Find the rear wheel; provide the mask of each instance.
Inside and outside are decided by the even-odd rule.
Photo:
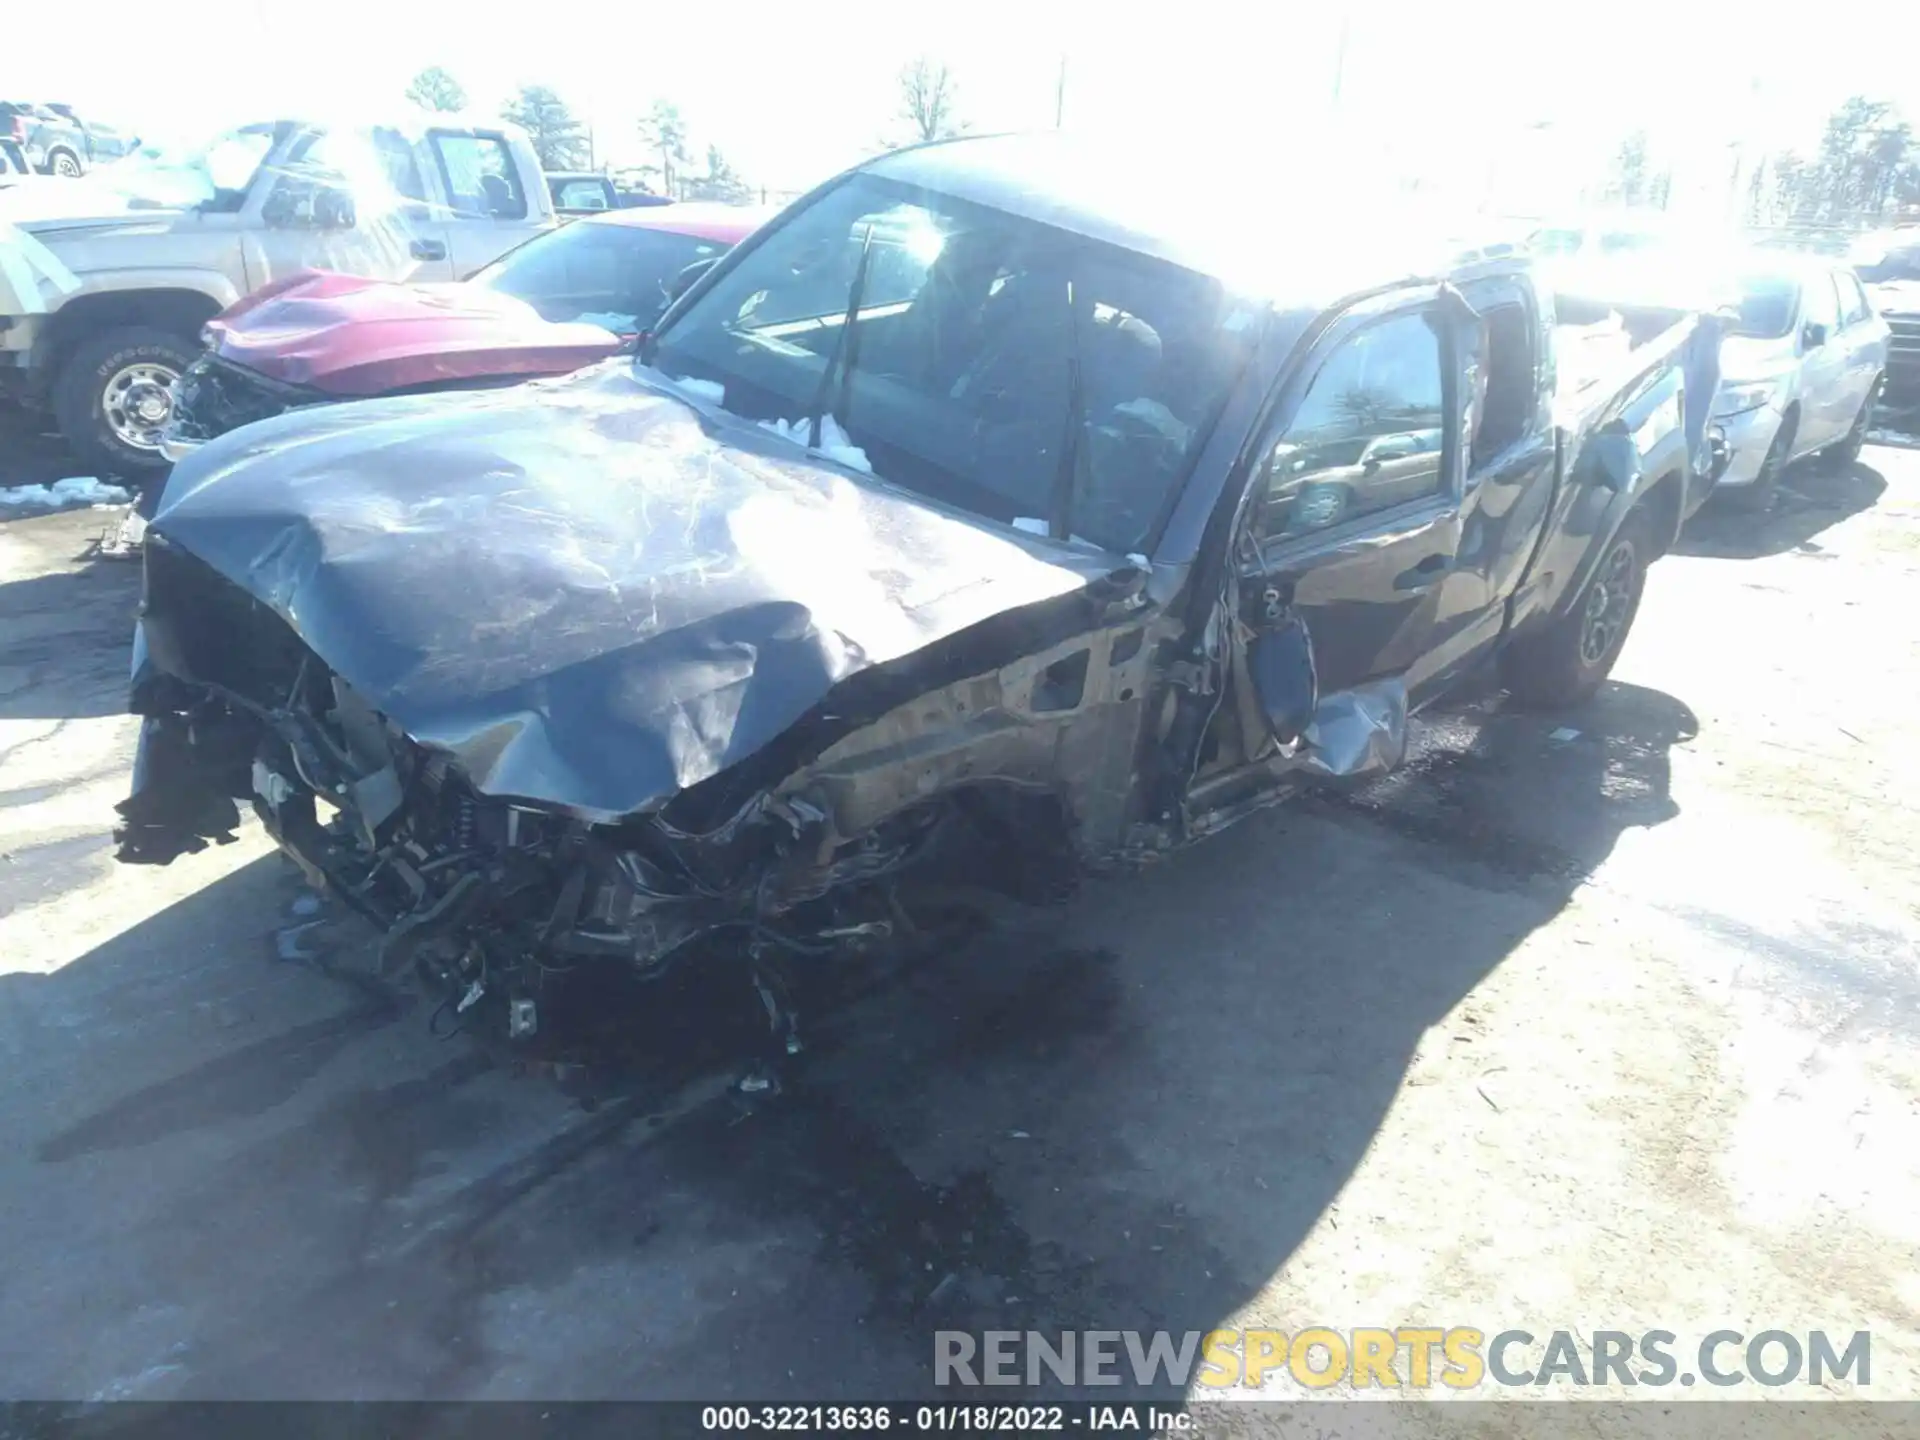
[[[56,176],[68,178],[79,178],[83,173],[83,167],[79,158],[74,152],[65,148],[54,148],[49,155],[48,173]]]
[[[1839,468],[1848,468],[1857,462],[1862,452],[1882,381],[1877,376],[1855,420],[1844,438],[1824,451],[1822,459]]]
[[[1516,642],[1504,656],[1503,679],[1515,699],[1526,705],[1554,708],[1579,704],[1592,696],[1610,673],[1631,629],[1644,589],[1646,570],[1654,555],[1652,524],[1643,509],[1634,509],[1620,525],[1575,605],[1545,630]]]
[[[104,332],[78,345],[62,367],[53,389],[53,406],[62,434],[78,460],[96,471],[140,479],[168,468],[159,448],[161,430],[171,414],[171,385],[195,358],[198,349],[181,335],[151,327],[127,327]]]

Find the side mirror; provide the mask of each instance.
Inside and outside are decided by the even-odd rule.
[[[1621,427],[1594,434],[1588,445],[1585,460],[1598,471],[1598,478],[1618,493],[1630,493],[1637,487],[1643,473],[1642,459],[1635,438]]]
[[[277,185],[266,197],[261,211],[263,223],[271,228],[292,228],[298,221],[298,200],[293,190],[285,185]]]
[[[353,197],[347,190],[326,185],[306,183],[296,180],[283,180],[269,195],[263,207],[262,216],[264,223],[273,228],[335,230],[355,228],[357,220]]]
[[[1304,622],[1296,615],[1278,628],[1257,633],[1248,644],[1247,667],[1256,698],[1274,739],[1284,748],[1299,744],[1312,720],[1318,703],[1317,682],[1311,639]]]
[[[1815,322],[1810,322],[1803,327],[1802,336],[1803,350],[1810,351],[1818,349],[1825,345],[1829,338],[1828,326]]]
[[[322,186],[315,193],[313,199],[314,224],[321,229],[351,229],[356,227],[357,217],[352,195],[346,190]]]
[[[692,263],[681,270],[675,277],[668,289],[668,305],[673,304],[718,262],[719,257],[715,256]]]

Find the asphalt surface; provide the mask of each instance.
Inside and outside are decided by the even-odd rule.
[[[1494,697],[1436,719],[1404,773],[1263,815],[1132,880],[1093,883],[1059,911],[1003,922],[805,1019],[809,1044],[779,1097],[749,1106],[730,1093],[746,1023],[737,986],[641,1000],[630,1013],[638,1065],[589,1095],[429,1033],[427,1006],[394,1003],[352,981],[371,953],[357,921],[305,910],[294,876],[257,832],[159,870],[114,864],[110,807],[126,790],[134,724],[119,712],[137,567],[88,558],[102,512],[0,519],[0,1380],[8,1398],[509,1397],[847,1398],[930,1394],[934,1330],[1470,1325],[1483,1329],[1872,1330],[1872,1397],[1920,1399],[1920,989],[1911,718],[1920,699],[1920,453],[1875,447],[1847,474],[1797,473],[1767,520],[1710,519],[1658,568],[1616,680],[1577,713],[1509,713]]]

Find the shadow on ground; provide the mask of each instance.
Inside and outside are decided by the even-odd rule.
[[[91,557],[97,541],[118,524],[118,512],[92,511],[19,521],[4,533],[27,540],[60,567],[38,564],[23,578],[10,578],[0,572],[0,720],[87,718],[125,713],[132,631],[140,586],[139,564]]]
[[[1487,705],[1439,719],[1405,773],[1262,815],[1135,878],[1092,882],[1054,923],[996,928],[805,1021],[808,1043],[778,1097],[752,1104],[704,1081],[752,1026],[743,985],[654,997],[629,1012],[653,1071],[509,1161],[462,1162],[488,1154],[536,1078],[505,1080],[469,1042],[428,1039],[424,1013],[348,987],[229,1042],[161,1052],[112,1023],[26,1065],[24,1160],[10,1191],[28,1232],[70,1226],[97,1247],[70,1284],[95,1310],[56,1307],[36,1320],[37,1347],[79,1347],[84,1314],[166,1301],[178,1340],[161,1393],[216,1398],[310,1395],[761,1398],[805,1400],[930,1394],[935,1330],[1212,1330],[1257,1294],[1322,1219],[1371,1143],[1423,1036],[1564,904],[1625,831],[1672,818],[1668,751],[1695,733],[1693,714],[1669,695],[1615,683],[1584,709],[1543,719]],[[171,1003],[321,984],[315,970],[365,954],[356,931],[319,927],[316,960],[273,968],[262,928],[283,902],[284,868],[250,865],[46,976],[0,978],[0,1010],[39,1017],[134,1003],[173,971]],[[359,1085],[352,1067],[373,1048],[419,1056],[406,1078]],[[140,1195],[137,1224],[39,1216],[61,1196],[108,1214]],[[73,1071],[130,1078],[108,1098],[77,1106],[60,1081]],[[1177,1399],[1177,1387],[1128,1383],[1094,1397]]]
[[[1877,504],[1887,485],[1883,475],[1869,464],[1857,462],[1845,468],[1824,464],[1816,458],[1791,467],[1782,477],[1773,507],[1764,514],[1745,514],[1713,500],[1688,523],[1674,553],[1709,558],[1748,559],[1791,552],[1823,553],[1816,537],[1829,528]]]
[[[67,450],[64,441],[51,431],[51,420],[0,404],[0,489],[30,484],[47,484],[65,477],[83,473]],[[0,521],[12,512],[0,507]]]

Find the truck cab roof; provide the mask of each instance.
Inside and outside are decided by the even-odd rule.
[[[872,174],[969,200],[1212,275],[1242,294],[1270,301],[1276,309],[1319,311],[1385,285],[1483,271],[1527,268],[1507,229],[1477,217],[1436,218],[1431,202],[1418,203],[1381,178],[1378,166],[1338,150],[1292,160],[1271,186],[1195,177],[1196,201],[1172,201],[1164,188],[1147,180],[1154,167],[1137,148],[1061,131],[941,140],[888,153],[862,167]]]

